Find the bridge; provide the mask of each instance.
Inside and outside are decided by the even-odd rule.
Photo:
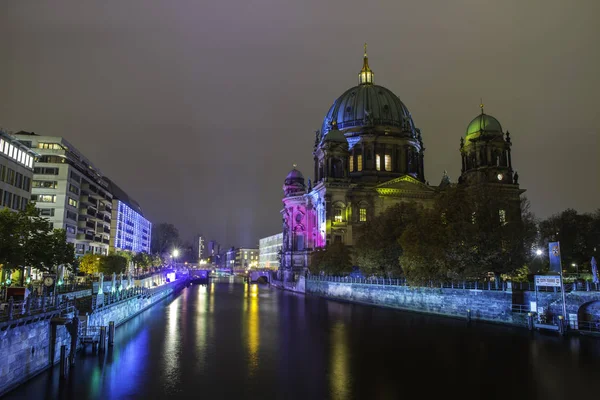
[[[266,269],[261,269],[259,270],[253,270],[249,271],[248,276],[250,282],[259,282],[263,281],[265,283],[269,283],[271,280],[271,272],[273,271]]]

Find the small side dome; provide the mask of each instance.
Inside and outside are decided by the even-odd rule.
[[[502,129],[501,125],[497,119],[492,116],[485,114],[480,114],[474,119],[469,124],[466,132],[466,136],[482,133],[502,133]]]
[[[337,128],[334,124],[334,127],[328,132],[327,133],[322,140],[323,143],[328,142],[347,143],[347,140],[343,133],[337,129]]]
[[[300,195],[306,192],[303,173],[296,169],[295,163],[293,168],[287,175],[283,187],[284,193],[286,197]]]

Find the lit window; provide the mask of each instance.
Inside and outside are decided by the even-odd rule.
[[[77,207],[78,203],[77,201],[69,197],[68,202],[69,205],[75,207]]]
[[[56,196],[54,195],[32,195],[32,199],[33,201],[42,202],[55,202],[56,200]]]
[[[362,171],[363,169],[362,156],[360,153],[357,157],[357,169],[358,171]]]
[[[8,155],[9,157],[13,158],[13,155],[14,147],[11,143],[9,146],[9,150]]]
[[[391,155],[387,154],[385,156],[385,169],[386,171],[390,171],[392,170],[391,161]]]
[[[342,210],[341,208],[335,208],[334,213],[334,221],[337,222],[341,222],[343,221]]]
[[[380,156],[378,153],[376,156],[376,170],[379,171],[380,171]]]
[[[507,223],[506,220],[506,211],[502,209],[500,209],[499,212],[499,218],[501,225],[505,225]]]
[[[349,158],[349,171],[352,172],[354,171],[354,156],[351,155]]]
[[[367,220],[367,212],[366,208],[360,208],[359,213],[359,218],[360,222],[366,222]]]

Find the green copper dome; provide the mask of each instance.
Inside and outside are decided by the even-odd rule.
[[[483,133],[502,133],[502,127],[497,119],[487,114],[482,113],[474,118],[469,124],[466,131],[466,136],[468,136]]]

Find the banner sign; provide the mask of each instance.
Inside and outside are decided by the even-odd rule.
[[[557,287],[561,287],[561,285],[560,280],[561,282],[560,276],[535,276],[535,284],[536,286]]]
[[[550,272],[555,272],[562,273],[561,262],[560,246],[559,242],[549,242],[549,250]]]

